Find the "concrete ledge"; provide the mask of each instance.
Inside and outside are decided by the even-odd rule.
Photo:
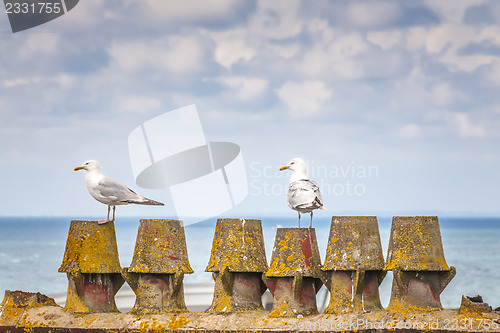
[[[111,331],[128,332],[162,332],[166,331],[173,332],[500,332],[499,315],[496,311],[474,316],[459,315],[458,310],[446,310],[427,312],[412,312],[396,313],[382,310],[365,313],[358,313],[338,315],[322,314],[300,318],[271,318],[268,311],[254,311],[226,314],[214,314],[195,312],[173,314],[138,316],[126,313],[73,314],[65,311],[60,306],[44,306],[17,312],[0,322],[0,332],[80,332],[107,332]],[[1,313],[9,309],[0,309]]]
[[[96,333],[113,332],[134,333],[145,332],[144,330],[128,329],[119,329],[115,330],[101,329],[82,329],[60,328],[33,328],[29,329],[13,327],[0,326],[0,332],[15,333],[33,332],[34,333]],[[471,331],[459,331],[437,330],[427,331],[407,329],[386,330],[388,329],[378,330],[372,330],[343,331],[339,331],[343,333],[400,333],[418,333],[422,332],[445,333],[467,333]],[[235,331],[229,330],[201,330],[197,329],[187,330],[160,330],[149,330],[146,332],[179,332],[202,333],[231,333],[233,332],[244,333],[257,332],[250,330],[239,330]],[[260,330],[259,333],[305,333],[310,331]],[[331,332],[333,331],[320,331],[322,332]],[[477,331],[480,332],[488,332],[486,331]],[[313,331],[316,332],[321,332],[319,331]]]

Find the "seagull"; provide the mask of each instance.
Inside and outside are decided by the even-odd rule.
[[[289,169],[293,172],[290,178],[287,196],[287,203],[289,207],[298,212],[299,226],[300,229],[300,221],[301,213],[310,213],[310,229],[312,226],[313,210],[318,209],[324,210],[322,197],[318,186],[316,182],[307,178],[307,171],[306,164],[302,158],[295,158],[290,161],[288,165],[284,166],[279,169],[281,171]]]
[[[87,171],[85,179],[87,188],[91,196],[98,201],[107,205],[108,205],[107,219],[99,220],[98,223],[101,224],[114,221],[116,205],[138,204],[147,205],[159,205],[163,206],[164,204],[147,198],[137,193],[120,182],[104,176],[101,172],[99,163],[94,160],[89,160],[82,165],[74,168],[74,172],[83,169]],[[111,205],[113,208],[113,215],[112,219],[109,219]]]

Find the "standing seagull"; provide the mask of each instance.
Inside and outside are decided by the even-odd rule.
[[[163,206],[164,204],[147,198],[137,193],[120,182],[104,176],[101,172],[99,163],[94,160],[89,160],[82,165],[75,168],[74,171],[77,171],[83,169],[87,171],[85,179],[86,185],[89,192],[93,198],[102,203],[108,205],[107,219],[99,220],[98,223],[101,224],[114,221],[116,205],[138,204],[147,205],[159,205]],[[113,205],[113,216],[111,220],[109,219],[110,209]]]
[[[279,171],[289,169],[293,171],[289,181],[289,186],[287,194],[287,205],[294,210],[298,211],[299,227],[300,229],[300,213],[310,213],[311,219],[309,228],[313,227],[312,226],[313,210],[318,209],[324,210],[322,197],[318,186],[316,182],[307,178],[307,172],[306,163],[300,158],[295,158],[289,162],[289,164],[280,168]]]

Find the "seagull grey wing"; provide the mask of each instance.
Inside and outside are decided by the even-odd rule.
[[[124,204],[129,203],[134,203],[140,201],[142,197],[122,183],[113,179],[105,177],[101,179],[95,189],[101,196],[105,198],[118,204],[120,203]]]
[[[313,181],[307,180],[299,180],[289,184],[289,187],[287,195],[287,202],[289,206],[293,209],[298,210],[303,210],[316,209],[322,206],[321,196],[319,193],[319,188],[317,184]],[[319,195],[319,201],[318,198],[318,193]]]
[[[318,209],[319,208],[323,207],[323,201],[322,197],[318,184],[313,180],[309,180],[309,182],[311,182],[313,186],[312,187],[316,195],[316,200],[319,205]]]

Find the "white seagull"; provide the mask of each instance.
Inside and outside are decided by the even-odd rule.
[[[147,205],[159,205],[163,206],[164,204],[147,198],[137,193],[120,182],[104,176],[101,172],[99,163],[94,160],[89,160],[82,165],[75,168],[74,172],[83,169],[87,171],[85,179],[86,186],[91,196],[98,201],[107,205],[108,205],[108,209],[107,218],[103,220],[99,220],[98,223],[101,224],[114,221],[116,205],[138,204]],[[113,215],[112,219],[109,219],[111,205],[113,208]]]
[[[324,210],[322,197],[318,186],[316,182],[307,178],[307,172],[306,163],[300,158],[295,158],[289,162],[289,164],[280,168],[280,171],[288,169],[293,171],[289,181],[289,186],[287,194],[287,203],[289,207],[298,212],[299,224],[300,229],[300,213],[310,213],[310,229],[312,226],[313,210],[318,209]]]

